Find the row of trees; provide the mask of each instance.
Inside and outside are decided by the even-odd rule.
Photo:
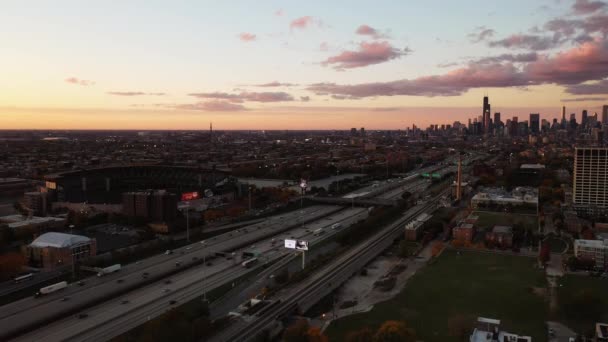
[[[359,330],[353,331],[347,334],[344,341],[349,342],[411,342],[416,341],[416,332],[403,321],[390,320],[385,322],[375,331],[368,327],[365,327]],[[311,326],[307,320],[303,319],[299,319],[284,331],[282,338],[282,342],[327,342],[328,338],[321,332],[319,328]]]
[[[350,342],[412,342],[417,340],[415,330],[411,328],[403,321],[390,320],[384,322],[375,332],[367,326],[359,330],[348,333],[345,338],[345,341]]]

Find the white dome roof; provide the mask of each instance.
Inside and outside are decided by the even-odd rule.
[[[50,232],[41,235],[33,241],[30,245],[32,247],[50,247],[61,248],[88,243],[90,242],[90,238],[84,236],[62,233],[54,232]]]

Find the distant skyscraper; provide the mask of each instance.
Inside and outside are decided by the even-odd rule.
[[[363,127],[362,126],[360,130],[361,136],[365,136],[365,128]]]
[[[602,118],[601,117],[602,123],[603,124],[608,124],[608,105],[603,105]]]
[[[351,128],[351,136],[357,136],[357,129],[355,128]]]
[[[602,208],[608,208],[608,168],[605,166],[608,165],[608,148],[592,147],[576,147],[575,152],[573,183],[573,202],[576,206],[580,206],[588,208],[592,206]]]
[[[518,117],[513,117],[510,123],[509,131],[509,135],[512,136],[516,136],[518,133]]]
[[[532,134],[538,134],[540,131],[540,115],[537,113],[531,113],[530,116],[530,130]]]
[[[482,123],[482,125],[484,133],[489,133],[490,127],[490,117],[491,107],[490,105],[488,96],[484,96],[483,101]]]
[[[587,123],[588,119],[588,114],[587,110],[583,110],[582,113],[581,125],[582,124],[584,127]]]
[[[494,115],[494,125],[497,126],[501,124],[501,113],[499,112],[495,112]]]
[[[562,121],[565,121],[566,119],[566,108],[564,105],[562,108]]]

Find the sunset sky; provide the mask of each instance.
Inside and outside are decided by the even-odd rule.
[[[600,113],[602,104],[608,104],[608,4],[595,0],[425,1],[176,1],[3,1],[0,19],[0,129],[207,129],[211,120],[215,129],[347,129],[354,126],[372,129],[402,129],[409,126],[461,122],[481,114],[482,96],[489,94],[493,112],[501,111],[503,120],[517,115],[522,121],[533,111],[548,119],[559,115],[563,104],[580,119],[581,108]]]

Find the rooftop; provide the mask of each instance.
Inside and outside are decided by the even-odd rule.
[[[578,239],[576,240],[575,241],[575,246],[595,247],[597,248],[604,247],[608,248],[608,240],[586,240]]]
[[[539,164],[523,164],[519,167],[522,169],[545,169],[545,165]]]
[[[13,215],[9,215],[0,217],[0,223],[7,223],[8,227],[14,229],[29,225],[35,225],[44,223],[49,222],[61,222],[65,221],[65,218],[51,217],[40,217],[36,216],[30,217],[19,214],[15,214]]]
[[[41,248],[48,247],[61,248],[73,246],[83,244],[89,243],[91,239],[87,237],[83,236],[63,233],[55,232],[50,232],[41,235],[33,241],[30,245],[32,247],[36,247]]]

